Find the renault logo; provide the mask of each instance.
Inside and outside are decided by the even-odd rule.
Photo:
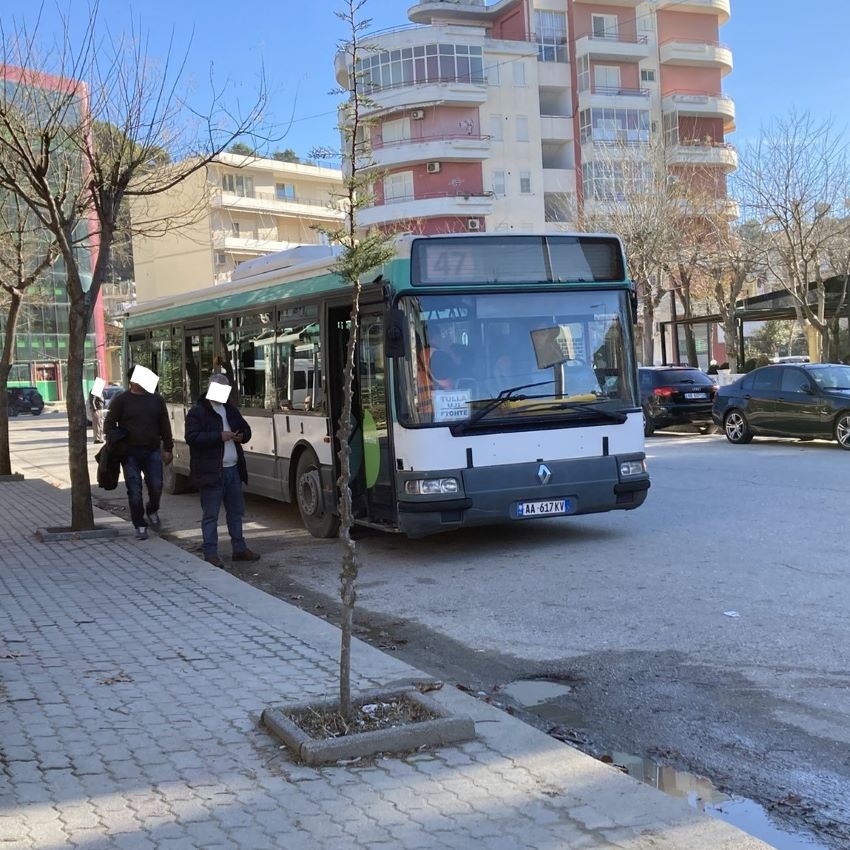
[[[550,469],[544,464],[540,464],[538,469],[537,476],[542,486],[548,484],[552,476]]]

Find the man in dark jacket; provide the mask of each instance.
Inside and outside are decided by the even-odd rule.
[[[116,427],[126,433],[126,450],[121,463],[127,489],[131,518],[136,531],[136,540],[146,540],[148,524],[155,531],[161,530],[161,522],[158,514],[163,486],[163,464],[172,462],[173,441],[168,412],[163,397],[155,392],[148,392],[140,384],[130,381],[128,390],[115,397],[110,404],[104,427],[106,434],[110,435]],[[143,477],[147,488],[148,500],[145,506],[143,499]]]
[[[223,374],[213,374],[210,379],[210,390],[199,398],[186,417],[185,438],[190,450],[190,469],[192,480],[199,487],[202,513],[203,553],[206,561],[218,567],[224,566],[218,554],[218,516],[223,501],[233,552],[232,561],[256,561],[261,557],[248,549],[241,529],[245,506],[242,484],[247,482],[247,471],[242,444],[251,438],[251,429],[237,408],[228,401],[219,402],[207,397],[218,394],[212,391],[215,384],[224,387],[220,397],[226,399],[229,394],[229,379]]]

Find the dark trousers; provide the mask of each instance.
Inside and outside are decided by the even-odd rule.
[[[122,467],[128,495],[132,524],[137,528],[146,527],[145,513],[156,513],[159,509],[163,486],[163,471],[161,453],[159,449],[150,449],[131,447],[122,461]],[[142,486],[143,478],[147,488],[148,500],[146,506],[143,501],[143,491]]]
[[[220,485],[200,488],[202,515],[203,552],[205,556],[218,554],[218,537],[217,528],[220,509],[223,502],[225,509],[227,525],[234,553],[245,552],[247,547],[242,530],[242,523],[245,507],[242,485],[237,466],[223,467]]]

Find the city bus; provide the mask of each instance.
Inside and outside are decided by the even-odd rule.
[[[635,300],[619,238],[602,234],[523,235],[499,233],[396,237],[394,258],[364,278],[358,329],[351,444],[351,483],[356,523],[417,537],[474,525],[529,522],[539,518],[635,509],[644,502],[649,487],[633,337]],[[166,469],[166,491],[176,493],[189,489],[189,452],[183,438],[187,408],[204,392],[214,371],[226,374],[234,388],[231,397],[251,425],[252,437],[244,446],[249,476],[247,491],[296,504],[306,529],[317,538],[337,534],[338,423],[342,408],[345,357],[351,326],[352,288],[333,272],[339,249],[326,246],[301,246],[241,264],[229,283],[144,303],[128,311],[125,323],[125,363],[146,365],[158,374],[175,436],[174,462]]]

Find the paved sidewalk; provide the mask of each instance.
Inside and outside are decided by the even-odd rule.
[[[506,714],[448,687],[434,694],[442,704],[475,717],[480,739],[459,746],[357,764],[316,769],[299,766],[256,724],[260,710],[275,701],[334,693],[338,630],[155,537],[142,544],[131,539],[127,523],[98,512],[98,522],[116,524],[123,532],[119,538],[88,542],[38,543],[30,533],[38,526],[63,524],[69,513],[68,494],[38,479],[15,483],[0,483],[0,849],[116,848],[198,850],[285,848],[505,848],[626,848],[632,850],[756,850],[765,845],[554,740]],[[377,650],[355,641],[353,662],[357,686],[377,686],[422,674]]]

